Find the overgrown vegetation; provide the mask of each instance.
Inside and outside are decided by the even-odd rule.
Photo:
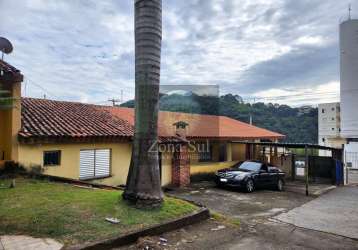
[[[165,221],[194,211],[198,208],[190,203],[180,200],[172,198],[166,198],[162,207],[157,209],[142,211],[128,205],[121,199],[121,192],[95,189],[88,189],[76,187],[68,184],[55,183],[33,179],[24,179],[18,178],[16,181],[16,188],[12,189],[0,189],[0,235],[7,234],[23,234],[41,237],[48,237],[57,239],[67,244],[71,244],[98,240],[122,234],[126,232]],[[112,217],[120,219],[120,224],[111,224],[105,221],[105,217]],[[0,180],[0,186],[9,181],[7,180]]]
[[[31,178],[33,178],[37,177],[43,173],[43,168],[40,166],[34,165],[27,169],[17,163],[15,163],[11,161],[7,161],[4,166],[0,169],[0,179],[16,178],[16,177],[25,175]]]
[[[313,143],[317,143],[318,139],[318,113],[317,108],[306,106],[297,108],[293,108],[287,105],[282,105],[270,103],[257,103],[251,104],[243,102],[241,97],[237,95],[228,94],[220,97],[200,96],[193,94],[189,96],[184,96],[175,94],[171,95],[162,95],[160,102],[160,109],[168,111],[177,111],[191,113],[218,115],[224,115],[248,123],[250,119],[251,114],[254,125],[287,135],[285,142]],[[133,101],[122,104],[122,106],[129,107],[134,107]]]

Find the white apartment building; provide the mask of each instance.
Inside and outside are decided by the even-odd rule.
[[[344,158],[346,167],[353,170],[348,175],[350,180],[355,179],[353,182],[358,184],[358,110],[357,112],[358,104],[358,39],[358,19],[350,19],[343,21],[340,25],[340,87],[341,121],[341,136],[345,138],[347,142],[344,147]]]
[[[342,144],[345,144],[345,140],[340,136],[341,126],[340,103],[336,102],[337,103],[326,103],[318,105],[318,135],[319,145],[325,146],[329,147],[342,148]],[[326,151],[319,151],[320,156],[329,156],[330,152]]]

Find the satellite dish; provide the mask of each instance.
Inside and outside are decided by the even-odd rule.
[[[13,47],[11,43],[8,39],[1,37],[0,38],[0,51],[6,54],[10,54],[13,50]]]

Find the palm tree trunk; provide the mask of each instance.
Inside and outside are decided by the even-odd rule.
[[[163,198],[161,187],[157,146],[153,149],[152,144],[157,145],[158,111],[160,72],[161,46],[162,34],[162,0],[135,0],[135,131],[130,168],[127,179],[127,183],[123,198],[134,203],[138,206],[153,207],[161,205]]]

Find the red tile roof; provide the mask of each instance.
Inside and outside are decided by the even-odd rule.
[[[173,112],[161,111],[159,115],[159,135],[164,136],[171,136],[175,134],[175,128],[172,124],[179,121],[187,122],[189,125],[187,128],[187,138],[223,138],[240,140],[247,139],[280,139],[285,137],[284,135],[254,126],[225,116],[204,115]],[[127,120],[132,125],[134,125],[134,109],[119,107],[103,107],[110,111],[115,116]]]
[[[122,138],[131,138],[133,134],[133,126],[126,121],[114,116],[95,105],[85,104],[73,102],[67,102],[28,98],[22,98],[22,128],[19,134],[20,141],[59,140],[57,141],[71,140],[75,139],[79,141],[91,139],[105,139],[112,140]]]
[[[132,138],[134,129],[134,110],[129,108],[100,106],[73,102],[68,102],[28,98],[22,98],[22,128],[19,134],[20,141],[24,142],[69,141],[84,141],[93,140],[114,141]],[[284,137],[283,135],[250,125],[224,116],[203,115],[161,111],[159,115],[159,135],[162,142],[177,141],[173,124],[178,121],[184,121],[188,123],[187,134],[188,138],[209,138],[238,140],[247,139],[279,139]]]

